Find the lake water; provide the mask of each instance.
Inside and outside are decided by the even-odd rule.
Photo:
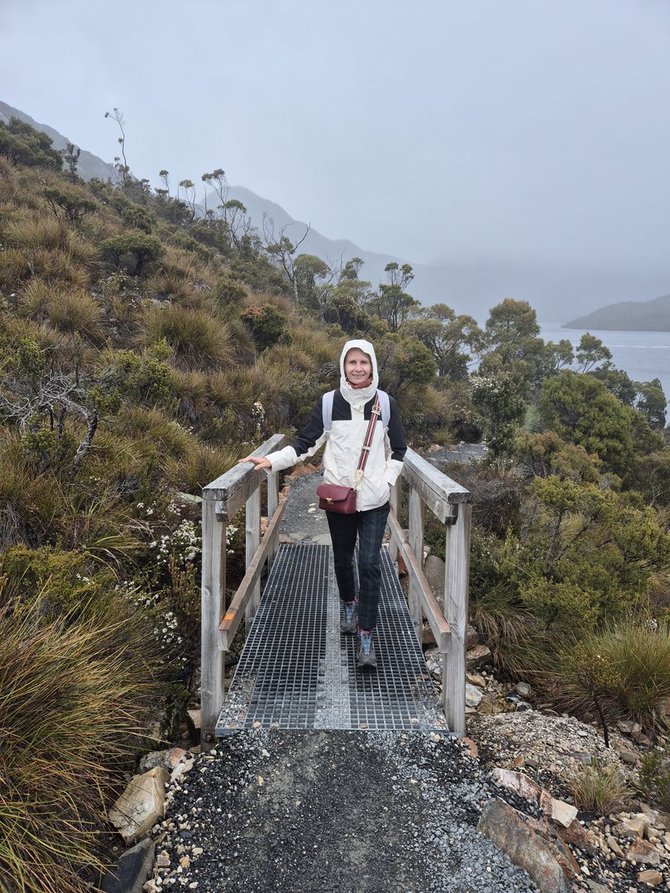
[[[644,382],[657,378],[661,381],[666,396],[670,401],[670,332],[642,332],[589,330],[591,334],[598,338],[608,347],[612,354],[612,361],[616,367],[626,372],[632,380]],[[557,342],[562,339],[569,339],[576,348],[584,332],[580,330],[564,329],[558,324],[541,324],[541,336],[544,340]]]

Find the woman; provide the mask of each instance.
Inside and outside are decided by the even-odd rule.
[[[350,514],[326,512],[333,546],[335,571],[342,608],[340,628],[343,633],[356,633],[358,637],[357,664],[358,669],[375,669],[377,664],[372,636],[377,622],[381,574],[380,551],[388,514],[390,489],[400,473],[406,448],[403,430],[396,403],[390,396],[388,419],[376,423],[363,478],[357,488],[356,513]],[[307,424],[291,445],[262,458],[249,456],[239,461],[250,461],[259,469],[284,470],[312,455],[326,442],[323,461],[325,482],[348,487],[355,487],[356,470],[378,388],[378,371],[374,348],[369,341],[357,339],[345,343],[340,359],[340,388],[333,394],[332,407],[324,412],[332,418],[324,418],[323,397],[318,401]],[[353,559],[357,539],[359,547],[358,559],[359,591],[356,595]]]

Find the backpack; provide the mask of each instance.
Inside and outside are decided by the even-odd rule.
[[[329,435],[332,427],[332,415],[335,390],[332,390],[323,395],[322,402],[322,408],[323,428],[327,435]],[[381,412],[381,418],[384,430],[388,429],[390,418],[390,401],[389,396],[385,391],[378,389],[377,393],[379,397]]]

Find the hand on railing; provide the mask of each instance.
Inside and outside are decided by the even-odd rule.
[[[238,460],[238,464],[242,463],[249,462],[253,463],[257,470],[270,469],[272,468],[271,462],[265,457],[249,456]]]

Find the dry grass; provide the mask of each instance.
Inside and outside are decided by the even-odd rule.
[[[81,290],[57,291],[52,297],[48,310],[48,319],[53,327],[66,334],[79,334],[95,343],[101,343],[103,336],[102,322],[103,318],[103,312],[100,306],[88,292]]]
[[[104,791],[109,782],[111,765],[129,751],[134,736],[143,728],[147,713],[147,695],[152,672],[147,653],[124,644],[123,624],[101,626],[95,622],[41,622],[39,604],[30,609],[5,599],[0,612],[0,732],[2,736],[0,802],[0,888],[13,893],[83,893],[91,890],[99,864],[96,842],[106,805]]]
[[[186,492],[193,493],[199,496],[201,488],[212,481],[235,465],[241,454],[240,449],[235,446],[212,447],[198,444],[196,448],[189,452],[182,460],[170,462],[166,474],[172,485]]]
[[[612,764],[595,762],[590,766],[584,766],[571,784],[571,791],[575,804],[579,809],[605,816],[623,809],[631,798],[633,794],[620,770]]]
[[[186,369],[212,369],[230,366],[234,360],[235,352],[229,326],[208,313],[203,311],[195,311],[177,306],[167,306],[160,308],[150,307],[145,314],[146,343],[155,343],[164,339],[172,349],[177,364]]]

